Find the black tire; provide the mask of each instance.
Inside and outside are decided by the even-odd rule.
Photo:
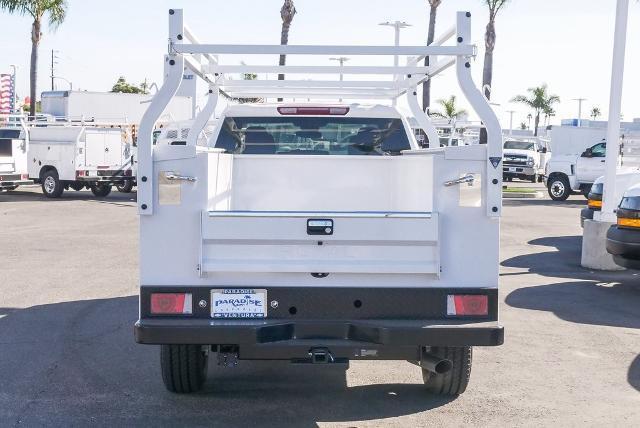
[[[161,345],[161,362],[162,378],[166,388],[171,392],[180,393],[191,393],[199,391],[202,387],[207,377],[208,355],[201,345]]]
[[[592,186],[593,185],[586,185],[582,186],[581,190],[581,194],[587,199],[589,199],[589,196],[588,196],[591,190]]]
[[[436,374],[425,369],[422,369],[423,380],[426,388],[429,392],[441,395],[457,396],[465,392],[469,382],[472,365],[472,347],[432,347],[429,352],[436,356],[450,360],[452,363],[452,368],[449,372],[442,374]]]
[[[129,193],[132,191],[133,187],[133,181],[129,180],[124,182],[117,185],[116,186],[117,190],[122,193]]]
[[[534,174],[534,175],[530,177],[530,181],[533,183],[537,183],[539,181],[538,176],[538,174]]]
[[[556,175],[548,180],[548,193],[552,200],[557,201],[564,201],[570,196],[572,192],[568,178],[564,175]]]
[[[98,183],[91,185],[91,190],[95,197],[104,197],[108,196],[111,192],[111,185],[107,184],[101,184]]]
[[[85,184],[81,182],[74,182],[69,185],[69,187],[72,189],[76,191],[80,191],[85,188]]]
[[[59,198],[64,191],[64,187],[63,183],[59,179],[59,175],[55,169],[48,169],[42,174],[41,181],[41,185],[43,193],[47,198]]]

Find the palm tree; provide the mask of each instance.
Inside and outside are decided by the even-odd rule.
[[[456,105],[456,96],[452,95],[447,99],[440,99],[436,102],[444,108],[443,112],[434,111],[429,114],[432,116],[451,120],[467,114],[466,110],[462,109],[458,109]]]
[[[511,102],[516,102],[525,104],[534,110],[535,116],[535,120],[534,124],[535,130],[534,135],[537,136],[541,113],[552,110],[552,106],[561,100],[558,96],[549,94],[547,85],[543,83],[540,87],[530,88],[526,91],[530,92],[530,96],[519,95],[513,98]]]
[[[483,0],[487,5],[489,9],[489,21],[486,27],[485,36],[485,52],[483,72],[483,86],[487,99],[490,99],[490,89],[492,84],[493,54],[495,47],[496,40],[495,21],[498,13],[508,0]]]
[[[600,107],[593,107],[591,111],[590,116],[594,119],[592,120],[597,120],[597,119],[601,114],[601,110],[598,108]]]
[[[551,117],[555,115],[555,111],[551,106],[547,106],[547,107],[543,109],[544,117],[544,126],[546,127]]]
[[[42,37],[42,20],[45,15],[48,15],[48,25],[51,30],[55,30],[65,19],[67,10],[67,5],[65,0],[0,0],[0,9],[5,10],[10,13],[16,13],[20,15],[27,15],[33,18],[31,33],[31,39],[32,45],[30,63],[30,116],[35,116],[36,112],[36,96],[38,52],[38,48]]]
[[[285,0],[283,5],[280,11],[282,22],[281,34],[281,38],[280,45],[287,45],[288,43],[290,27],[294,17],[297,12],[294,5],[293,0]],[[279,65],[282,66],[286,65],[286,55],[282,54],[279,58]],[[278,74],[278,80],[285,80],[285,75],[283,74]]]
[[[442,0],[427,0],[429,4],[430,8],[430,12],[428,32],[427,39],[427,46],[433,43],[435,36],[435,27],[436,23],[437,9],[441,4]],[[427,79],[423,85],[423,111],[427,112],[428,108],[430,107],[430,98],[431,80]],[[429,55],[425,59],[425,66],[429,66],[430,62]]]

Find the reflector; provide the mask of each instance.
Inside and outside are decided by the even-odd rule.
[[[189,293],[151,293],[151,314],[157,315],[166,314],[192,314],[192,295]]]
[[[447,295],[447,315],[452,316],[484,316],[488,315],[488,297],[485,295]]]

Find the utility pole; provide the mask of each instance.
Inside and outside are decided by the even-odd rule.
[[[395,28],[395,35],[394,44],[397,48],[400,44],[400,30],[404,28],[410,27],[412,25],[402,21],[397,21],[391,22],[387,21],[379,24],[379,25],[384,26],[389,26]],[[399,64],[399,56],[394,54],[394,67],[398,68]],[[394,97],[393,102],[393,106],[396,106],[397,101]],[[394,80],[398,80],[399,75],[394,75]]]
[[[52,49],[51,52],[51,91],[55,90],[54,82],[55,76],[55,65],[58,63],[54,60],[59,59],[55,54],[55,53],[59,52],[53,49]]]
[[[588,99],[584,98],[571,99],[578,102],[578,124],[579,128],[581,126],[582,116],[582,103]]]
[[[510,114],[510,123],[509,130],[510,128],[509,135],[513,135],[513,118],[515,111],[511,110],[510,110],[506,112]]]

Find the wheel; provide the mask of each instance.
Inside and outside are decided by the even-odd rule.
[[[96,184],[91,185],[91,190],[93,194],[97,197],[105,197],[110,194],[111,190],[111,185],[107,184],[100,184],[96,183]]]
[[[530,181],[533,183],[535,183],[539,182],[538,174],[534,174],[534,175],[530,177]]]
[[[511,182],[513,181],[513,177],[512,176],[508,176],[507,178],[506,176],[506,181]]]
[[[133,187],[133,181],[129,180],[119,184],[116,187],[119,192],[124,193],[129,193],[132,191]]]
[[[592,185],[585,185],[581,188],[581,192],[583,196],[587,199],[588,199],[588,196],[591,190]]]
[[[85,188],[85,185],[83,183],[79,182],[74,182],[69,185],[69,187],[72,189],[76,191],[80,191]]]
[[[42,190],[44,195],[49,198],[59,198],[62,194],[64,190],[64,186],[59,179],[58,172],[54,169],[49,169],[43,173],[42,178]]]
[[[569,197],[571,193],[571,189],[569,181],[567,177],[563,175],[555,176],[548,181],[548,192],[550,197],[555,201],[564,201]]]
[[[472,347],[432,347],[429,352],[436,356],[450,360],[452,363],[452,368],[449,372],[442,374],[436,374],[425,369],[422,369],[423,380],[426,388],[429,392],[442,395],[461,395],[466,389],[469,382],[472,365]]]
[[[200,345],[161,345],[161,362],[162,378],[166,388],[170,391],[177,393],[191,393],[199,391],[202,387],[206,379],[208,362],[208,352]]]
[[[539,175],[538,178],[538,182],[540,183],[544,182],[544,177],[543,175]]]

